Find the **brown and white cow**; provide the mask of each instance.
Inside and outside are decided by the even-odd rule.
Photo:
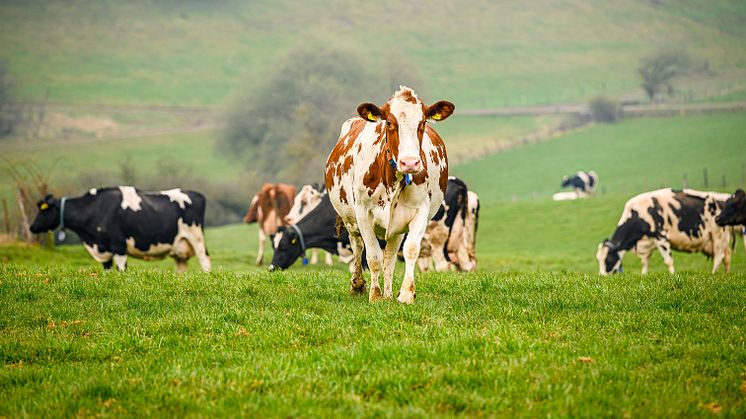
[[[627,202],[612,238],[599,244],[596,256],[600,274],[604,275],[621,271],[622,259],[625,252],[632,251],[642,259],[642,274],[647,273],[651,254],[656,248],[660,252],[670,272],[675,272],[671,250],[690,252],[700,252],[714,259],[712,272],[716,272],[722,262],[725,266],[725,270],[729,272],[731,256],[728,246],[731,235],[731,229],[716,225],[715,219],[723,205],[722,194],[685,189],[677,190],[666,188],[637,195]]]
[[[364,245],[371,276],[369,301],[392,297],[392,280],[397,254],[405,233],[408,233],[403,249],[405,261],[405,274],[397,300],[401,303],[411,304],[415,299],[414,270],[424,232],[428,222],[439,209],[448,181],[448,164],[445,144],[429,122],[444,120],[452,114],[455,106],[450,102],[444,100],[427,107],[411,88],[402,87],[381,107],[371,103],[363,103],[356,108],[359,116],[348,120],[343,124],[339,140],[327,159],[325,182],[332,204],[348,231],[354,255],[354,269],[351,280],[351,293],[365,293],[365,281],[362,275],[361,257]],[[380,289],[379,278],[382,271],[384,276],[384,291]],[[387,242],[383,251],[379,245],[378,238]]]
[[[243,221],[248,224],[256,222],[259,224],[258,233],[259,243],[256,264],[261,265],[263,260],[265,244],[267,236],[273,236],[279,226],[286,225],[285,218],[289,212],[295,195],[296,190],[295,186],[279,183],[275,184],[265,183],[257,194],[253,197],[249,208],[245,216]]]
[[[319,190],[320,186],[316,183],[312,185],[304,185],[301,189],[295,196],[292,206],[288,214],[285,218],[287,225],[295,224],[306,215],[319,205],[326,191]],[[309,250],[311,253],[310,264],[317,264],[318,260],[318,253],[319,249],[314,248]],[[321,250],[325,255],[325,264],[330,266],[333,265],[332,254]],[[277,241],[277,237],[275,237],[275,242]],[[276,249],[276,243],[273,247]]]

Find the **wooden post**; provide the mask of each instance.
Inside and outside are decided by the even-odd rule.
[[[703,172],[704,176],[704,188],[706,189],[709,187],[708,174],[707,168],[704,168]]]
[[[23,198],[21,193],[19,190],[18,197],[18,203],[21,215],[21,226],[23,230],[23,234],[24,240],[28,243],[32,243],[32,236],[30,231],[29,224],[27,216],[25,212],[25,207],[23,202]]]
[[[723,189],[727,188],[726,187],[726,177],[724,173],[722,176],[722,182],[721,184]]]
[[[683,189],[687,189],[688,187],[688,180],[687,175],[688,174],[684,173],[683,178]]]

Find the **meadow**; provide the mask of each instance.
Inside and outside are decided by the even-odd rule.
[[[207,229],[207,241],[215,272],[203,275],[193,260],[187,275],[175,275],[172,261],[144,262],[131,259],[127,273],[105,272],[78,245],[53,248],[0,245],[0,393],[0,416],[81,415],[113,415],[409,416],[700,416],[715,412],[736,417],[746,415],[746,319],[746,252],[741,241],[736,244],[732,273],[710,274],[711,262],[701,255],[675,253],[676,275],[666,273],[660,256],[654,255],[649,276],[639,276],[639,261],[632,255],[625,257],[625,274],[600,278],[594,256],[597,243],[611,233],[632,188],[650,189],[680,178],[682,168],[696,164],[729,174],[725,191],[743,185],[738,177],[743,150],[743,114],[627,120],[619,124],[594,126],[548,142],[520,147],[452,168],[483,198],[477,247],[480,270],[474,274],[430,273],[417,275],[417,301],[407,308],[390,301],[373,304],[348,294],[346,266],[298,266],[273,274],[252,265],[256,243],[255,226],[231,225]],[[560,174],[582,168],[596,168],[605,187],[596,198],[556,203],[548,197],[558,188]],[[398,266],[394,286],[398,286],[403,270]]]
[[[71,3],[43,2],[13,2],[0,5],[0,59],[7,61],[23,98],[96,103],[225,105],[236,94],[260,85],[272,70],[277,57],[292,47],[302,45],[315,37],[331,44],[364,45],[369,64],[383,72],[387,62],[407,60],[415,65],[429,89],[428,97],[449,99],[463,108],[474,108],[582,101],[602,93],[617,95],[639,87],[636,68],[641,57],[663,46],[685,47],[701,67],[706,60],[711,71],[722,76],[746,68],[745,33],[740,19],[745,9],[743,2],[732,0],[697,1],[657,2],[634,0],[619,2],[587,2],[580,0],[522,2],[477,0],[466,4],[404,5],[392,0],[355,4],[340,0],[304,1],[301,12],[294,3],[263,0],[249,2],[231,1],[209,4],[141,0],[127,3],[84,0]]]

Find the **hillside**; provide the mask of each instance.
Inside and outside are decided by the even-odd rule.
[[[8,62],[24,99],[42,99],[48,91],[50,100],[75,102],[224,105],[237,93],[262,83],[278,54],[313,37],[364,48],[371,65],[381,68],[384,62],[410,61],[417,64],[429,90],[428,99],[447,98],[464,108],[580,101],[601,92],[618,93],[638,87],[636,68],[640,57],[660,45],[684,45],[699,62],[707,60],[711,69],[721,74],[746,69],[744,20],[746,4],[736,0],[709,1],[705,7],[698,2],[651,1],[591,2],[579,0],[522,2],[479,0],[464,3],[404,4],[391,0],[364,3],[339,0],[314,0],[301,3],[263,0],[249,2],[227,1],[217,3],[148,1],[120,2],[80,0],[72,2],[4,2],[0,7],[0,58]]]

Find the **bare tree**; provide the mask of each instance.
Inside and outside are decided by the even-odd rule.
[[[650,100],[654,100],[659,94],[672,94],[674,90],[673,84],[673,80],[677,77],[688,73],[691,66],[691,59],[684,49],[676,48],[662,48],[642,59],[638,71],[642,78],[642,87]]]

